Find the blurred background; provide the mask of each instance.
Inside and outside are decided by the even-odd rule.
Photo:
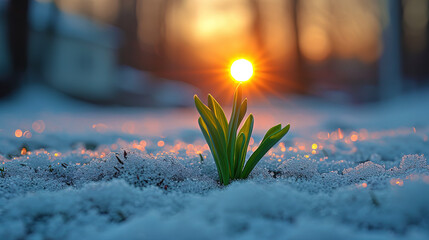
[[[193,94],[210,92],[222,101],[230,101],[234,85],[228,71],[233,59],[247,58],[254,64],[255,74],[247,89],[254,100],[271,96],[284,98],[290,94],[301,94],[336,101],[357,104],[385,100],[429,86],[429,0],[185,0],[0,0],[0,101],[7,98],[23,87],[41,84],[78,99],[103,104],[161,107],[191,106]]]

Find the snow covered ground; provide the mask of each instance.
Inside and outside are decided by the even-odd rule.
[[[0,239],[429,239],[429,170],[427,159],[429,152],[429,110],[429,91],[423,91],[381,103],[355,107],[296,97],[274,101],[268,106],[250,106],[249,111],[255,115],[255,134],[251,148],[258,144],[264,131],[276,123],[291,123],[291,131],[257,166],[248,180],[238,181],[226,187],[219,186],[214,163],[197,125],[197,114],[195,109],[148,109],[93,106],[72,100],[39,86],[33,85],[24,89],[11,99],[0,103]],[[201,162],[199,152],[205,157]]]

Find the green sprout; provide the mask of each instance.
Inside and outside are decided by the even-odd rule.
[[[219,104],[209,93],[208,98],[208,107],[195,94],[194,98],[196,107],[200,115],[198,122],[205,139],[212,153],[217,169],[221,184],[228,185],[232,179],[246,179],[249,175],[256,165],[267,152],[286,135],[290,128],[289,124],[283,128],[279,124],[273,127],[268,130],[258,148],[252,154],[247,161],[245,160],[248,147],[252,132],[254,122],[254,118],[252,114],[249,115],[242,126],[237,133],[240,124],[244,118],[247,110],[247,98],[242,101],[242,92],[241,85],[238,86],[234,94],[234,99],[232,113],[228,124],[224,111]]]

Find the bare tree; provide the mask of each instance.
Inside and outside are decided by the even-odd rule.
[[[18,86],[20,81],[21,81],[27,68],[28,50],[28,31],[29,25],[28,20],[29,0],[12,0],[8,2],[7,11],[7,24],[9,52],[11,67],[10,72],[0,79],[0,96],[6,95]]]
[[[401,44],[401,30],[402,26],[401,22],[402,8],[401,0],[391,0],[386,2],[389,16],[389,23],[383,33],[383,41],[384,49],[379,64],[379,92],[381,98],[387,98],[395,96],[401,92],[402,86]]]
[[[291,0],[291,12],[294,36],[295,60],[295,69],[293,70],[295,82],[298,82],[297,89],[298,92],[303,94],[307,92],[309,81],[308,76],[305,70],[305,61],[302,54],[299,42],[299,16],[300,0]]]

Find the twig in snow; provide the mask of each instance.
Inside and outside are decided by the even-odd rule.
[[[120,164],[124,165],[124,162],[121,160],[120,159],[116,154],[115,156],[117,160]]]

